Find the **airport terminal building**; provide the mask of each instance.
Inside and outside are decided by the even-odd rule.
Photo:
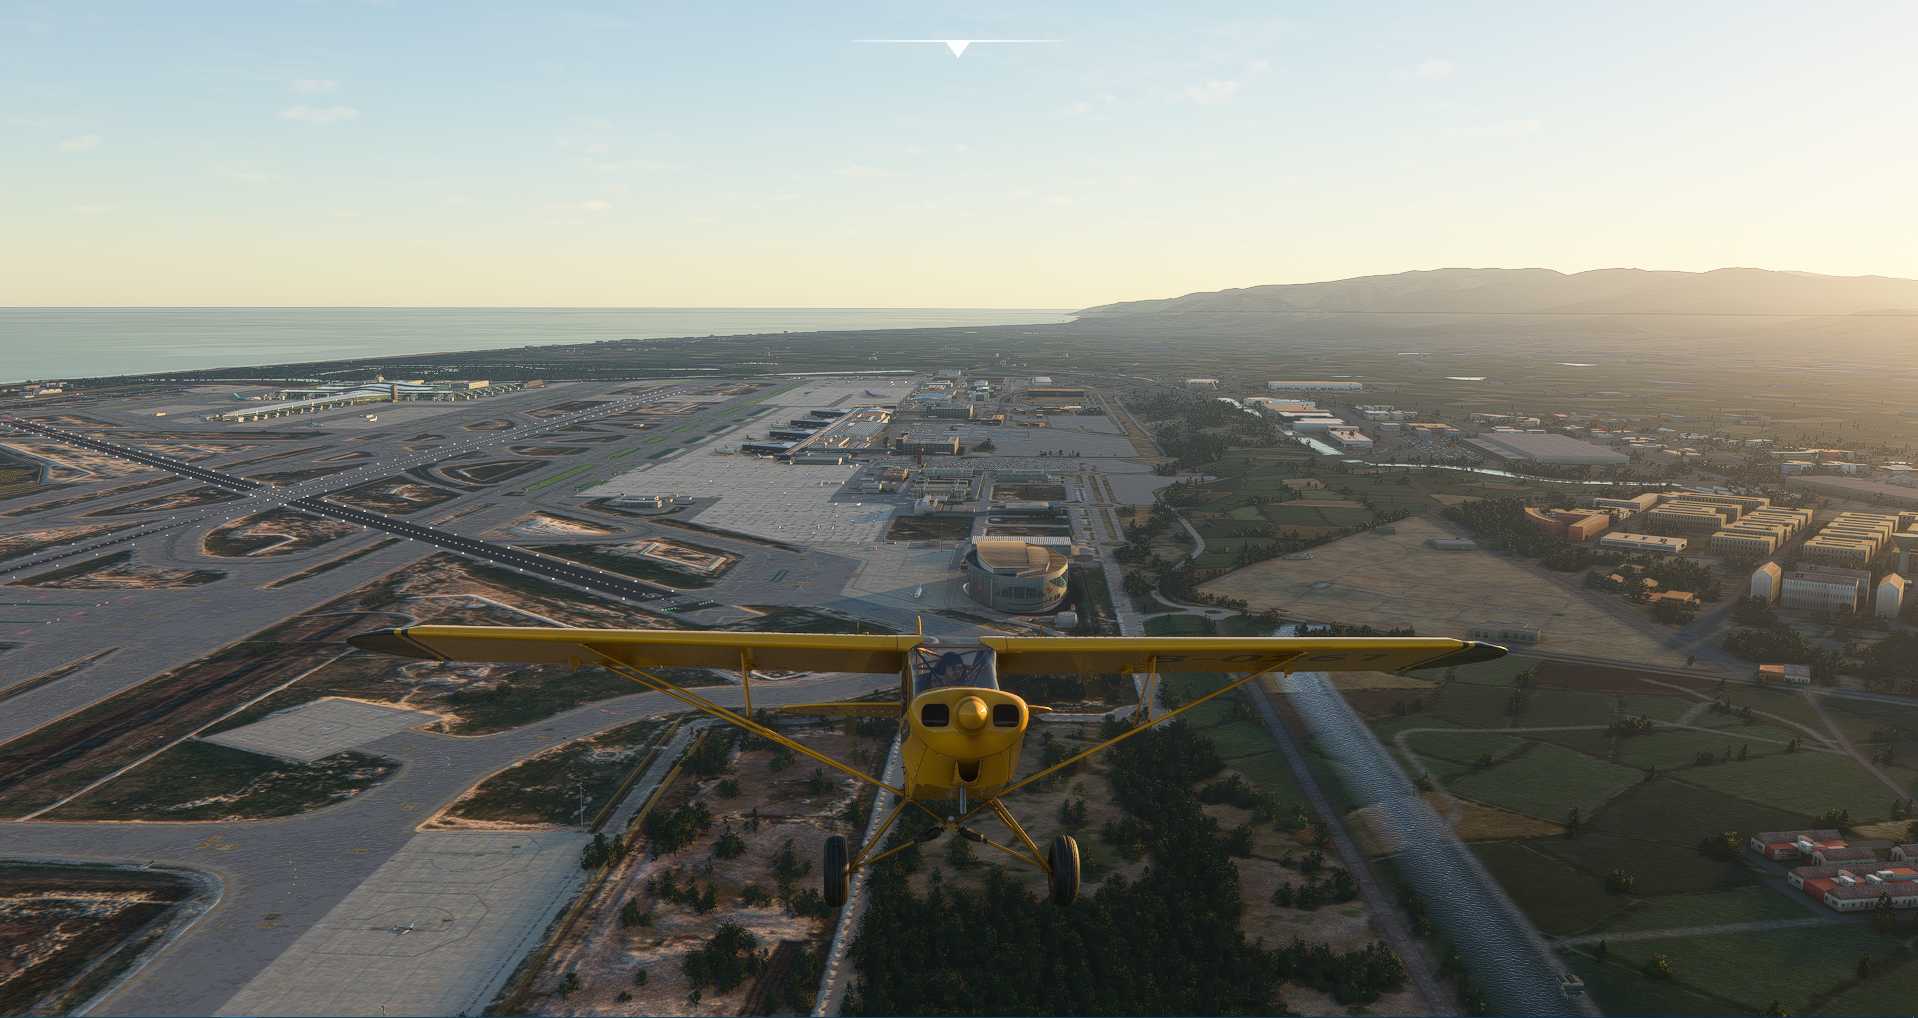
[[[1065,556],[1049,548],[1011,539],[984,539],[975,541],[965,558],[966,585],[969,596],[982,604],[1007,613],[1044,613],[1054,609],[1066,598],[1068,562]]]

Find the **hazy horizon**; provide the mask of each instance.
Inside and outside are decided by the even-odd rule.
[[[584,4],[565,11],[410,5],[208,3],[184,10],[119,3],[83,10],[22,4],[0,8],[12,52],[0,69],[1,210],[13,242],[0,255],[0,306],[51,307],[1073,308],[1227,288],[1394,273],[1412,266],[1553,266],[1565,271],[1638,265],[1692,271],[1750,264],[1844,276],[1918,277],[1917,216],[1904,171],[1918,156],[1885,100],[1918,86],[1907,52],[1918,8],[1858,5],[1838,11],[1723,2],[1563,11],[1499,3],[1463,13],[1382,6],[1274,14],[1260,4],[1113,13],[1098,5],[854,4],[799,13],[770,4],[711,9]],[[1019,46],[868,45],[859,39],[1042,38]]]

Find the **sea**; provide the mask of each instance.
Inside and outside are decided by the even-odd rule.
[[[1061,309],[890,308],[275,308],[0,308],[0,382],[78,378],[382,356],[576,343],[620,339],[649,339],[796,332],[906,329],[1063,323],[1073,318]]]

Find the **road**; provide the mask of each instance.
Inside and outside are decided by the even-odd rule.
[[[365,466],[348,473],[346,482],[331,477],[329,490],[304,494],[312,485],[295,485],[288,489],[273,489],[259,481],[189,463],[180,459],[17,418],[0,418],[0,422],[38,435],[157,468],[231,492],[256,496],[267,489],[278,493],[263,509],[280,506],[378,531],[474,559],[630,601],[652,601],[677,593],[664,587],[532,551],[475,538],[329,501],[326,497],[365,482],[365,474],[389,475],[508,439],[521,443],[536,432],[629,410],[676,395],[671,389],[562,417],[532,428],[471,439],[449,450],[438,450],[399,462]]]
[[[484,776],[540,751],[641,718],[681,710],[681,705],[662,694],[646,692],[588,705],[519,729],[484,737],[454,737],[408,731],[359,748],[402,762],[390,780],[340,804],[299,816],[262,821],[209,823],[71,823],[36,821],[7,824],[4,835],[8,857],[169,865],[210,873],[224,884],[221,900],[205,917],[96,1008],[95,1014],[211,1014],[415,836],[414,828]],[[851,698],[890,684],[883,676],[824,676],[755,686],[755,705]],[[732,707],[742,702],[738,686],[702,689],[713,700]]]

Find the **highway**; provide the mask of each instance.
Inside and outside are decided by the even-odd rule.
[[[534,427],[473,438],[444,450],[368,464],[340,477],[321,479],[331,484],[308,483],[281,489],[248,478],[191,464],[181,459],[13,417],[0,418],[0,423],[31,433],[167,471],[225,491],[269,499],[269,505],[245,510],[257,513],[282,506],[319,517],[347,523],[556,582],[631,601],[645,602],[676,596],[677,592],[626,576],[512,546],[468,537],[438,528],[331,502],[327,497],[366,482],[503,441],[521,441],[540,432],[622,412],[680,395],[680,389],[667,389],[558,418]],[[34,566],[182,525],[190,520],[105,540],[35,561]],[[233,512],[237,507],[223,503],[220,511]]]

